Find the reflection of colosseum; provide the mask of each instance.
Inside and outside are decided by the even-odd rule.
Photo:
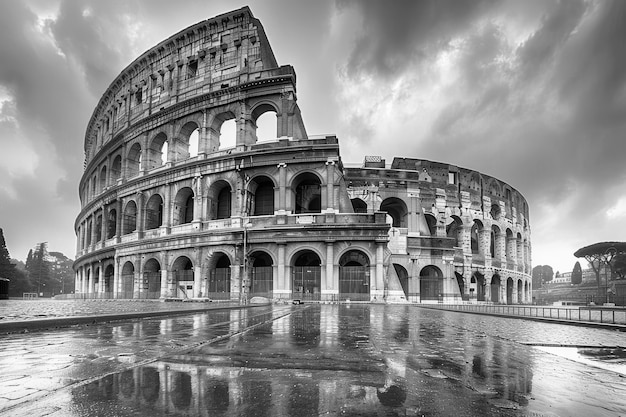
[[[343,167],[336,136],[308,137],[296,101],[295,72],[291,66],[278,66],[260,23],[246,7],[191,26],[145,52],[118,75],[99,102],[88,125],[85,140],[86,165],[80,185],[82,208],[75,225],[77,236],[76,289],[84,297],[121,298],[182,298],[241,299],[257,295],[274,299],[351,300],[402,300],[425,302],[472,300],[514,303],[530,302],[530,234],[527,202],[514,188],[492,177],[447,164],[396,157],[389,168],[381,158],[366,157],[361,167]],[[276,134],[270,139],[257,136],[257,124],[268,115],[275,120]],[[234,131],[234,143],[228,144],[223,130],[231,124]]]

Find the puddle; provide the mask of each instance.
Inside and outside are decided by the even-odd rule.
[[[586,347],[582,348],[578,347],[546,346],[535,346],[536,349],[562,357],[577,362],[587,365],[607,370],[626,376],[626,349],[622,348],[592,347]]]

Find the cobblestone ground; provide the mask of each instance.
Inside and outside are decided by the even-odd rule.
[[[7,322],[77,316],[93,316],[113,314],[189,310],[199,309],[206,305],[215,303],[191,302],[163,302],[159,300],[70,300],[36,299],[34,300],[0,300],[0,323]]]
[[[0,340],[0,414],[15,416],[143,416],[166,415],[197,416],[313,416],[324,415],[407,416],[626,416],[626,361],[624,332],[425,309],[412,306],[356,305],[282,305],[215,311],[163,319],[149,319],[7,336]]]

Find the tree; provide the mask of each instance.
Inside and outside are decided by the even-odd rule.
[[[571,283],[574,284],[581,284],[582,282],[582,269],[580,264],[581,263],[577,261],[574,266],[572,271],[571,278]]]
[[[30,279],[38,293],[52,292],[55,287],[51,285],[50,263],[46,260],[47,252],[47,242],[43,242],[38,245],[29,262],[28,257],[26,266]]]
[[[596,276],[596,280],[598,288],[598,294],[601,295],[600,283],[601,281],[600,273],[603,266],[608,267],[611,271],[612,275],[616,275],[615,267],[615,263],[618,263],[620,272],[624,270],[621,266],[622,255],[626,255],[626,242],[600,242],[578,249],[573,255],[578,258],[582,257],[588,261]]]
[[[547,265],[538,265],[533,268],[532,273],[532,278],[533,288],[537,289],[541,287],[543,283],[552,281],[553,277],[553,270],[551,266]]]
[[[552,266],[547,265],[543,265],[542,268],[542,278],[544,282],[548,282],[552,281],[554,275]]]
[[[11,261],[3,233],[3,231],[0,227],[0,277],[9,279],[10,280],[14,279],[15,269],[15,265]]]

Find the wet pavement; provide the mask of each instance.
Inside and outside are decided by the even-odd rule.
[[[191,416],[316,416],[320,415],[393,416],[626,416],[626,334],[617,331],[425,309],[414,306],[352,304],[342,305],[263,306],[240,309],[218,310],[168,318],[154,318],[3,336],[0,343],[0,415],[23,416],[148,416],[160,415]]]

